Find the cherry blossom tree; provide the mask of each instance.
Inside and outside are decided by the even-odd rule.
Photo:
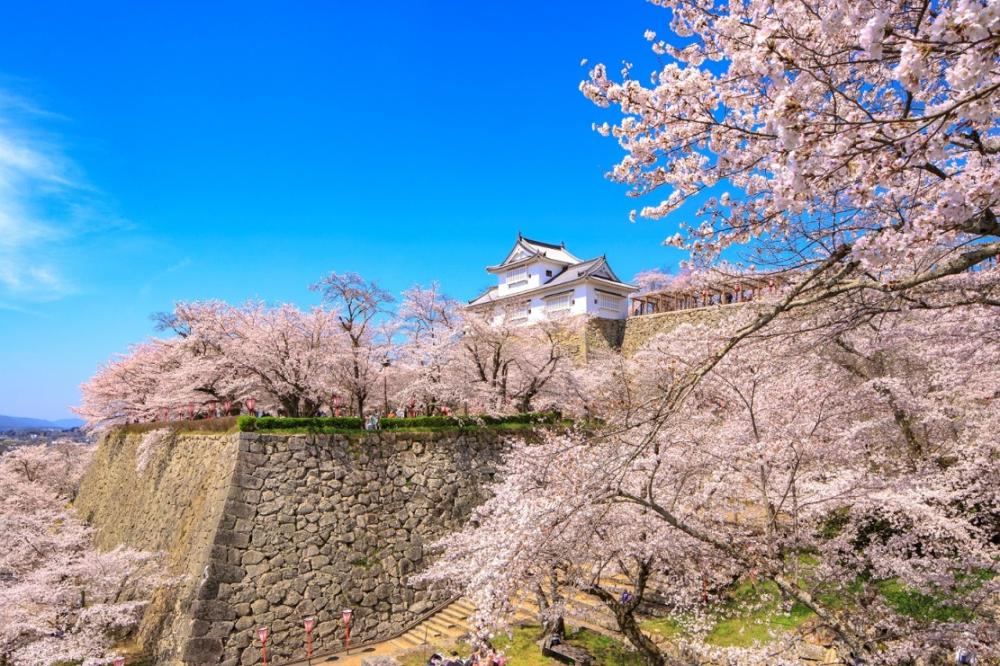
[[[661,201],[632,214],[662,220],[688,201],[703,200],[695,215],[669,242],[691,250],[694,266],[709,266],[726,248],[741,248],[758,269],[794,274],[794,287],[736,335],[748,335],[771,322],[778,313],[845,295],[867,300],[877,293],[903,297],[942,278],[987,265],[968,297],[979,303],[997,302],[996,254],[1000,253],[1000,228],[996,216],[1000,186],[998,115],[1000,92],[1000,16],[993,2],[850,3],[837,0],[803,3],[762,0],[723,5],[672,0],[660,0],[671,35],[662,39],[651,29],[645,35],[662,64],[646,84],[633,77],[630,63],[616,80],[604,65],[595,66],[580,90],[598,105],[620,110],[618,121],[597,126],[598,132],[615,137],[626,154],[609,177],[630,187],[632,196],[662,195]]]
[[[175,333],[173,338],[153,339],[133,348],[130,354],[113,360],[82,387],[83,405],[77,410],[94,427],[161,418],[164,410],[172,414],[191,406],[195,415],[214,415],[208,404],[239,403],[253,396],[263,411],[290,416],[315,416],[333,392],[354,390],[353,367],[358,354],[349,344],[337,312],[318,307],[303,311],[289,304],[272,307],[256,301],[237,306],[214,301],[177,304],[173,312],[158,319]]]
[[[912,313],[845,324],[828,312],[785,324],[790,330],[774,331],[752,345],[735,348],[694,390],[682,409],[665,418],[654,416],[639,449],[669,453],[676,476],[661,492],[664,498],[682,478],[692,499],[709,510],[678,519],[678,512],[655,500],[655,475],[645,495],[625,494],[670,525],[671,520],[774,581],[786,595],[810,607],[843,641],[844,651],[864,660],[898,663],[923,651],[953,647],[962,640],[989,646],[997,634],[996,618],[971,611],[997,591],[993,584],[967,592],[962,581],[983,571],[995,572],[995,492],[983,489],[982,480],[995,478],[997,449],[981,428],[992,428],[995,416],[989,406],[996,386],[988,386],[997,366],[996,323],[988,309],[919,315]],[[923,625],[889,607],[874,591],[848,613],[833,614],[816,592],[848,596],[862,574],[873,580],[897,580],[969,611],[970,622],[953,626]],[[680,375],[686,363],[699,361],[690,341],[712,339],[708,331],[681,330],[652,351],[660,360],[639,359]],[[805,577],[792,553],[818,553],[820,566]],[[661,374],[651,395],[662,396],[665,382]],[[954,339],[964,335],[976,354]],[[809,335],[819,325],[823,336]],[[876,645],[891,645],[883,654]]]
[[[442,541],[445,552],[428,576],[436,581],[454,580],[481,605],[483,626],[502,626],[515,596],[556,576],[564,600],[577,592],[593,595],[610,606],[623,631],[652,664],[662,659],[631,632],[626,610],[609,603],[621,598],[599,585],[603,579],[635,594],[651,587],[666,598],[677,617],[695,617],[679,647],[688,659],[737,659],[751,663],[774,663],[773,649],[731,651],[704,644],[707,622],[718,590],[734,580],[765,580],[776,586],[787,605],[801,603],[835,636],[842,654],[866,663],[901,664],[920,655],[943,655],[959,647],[995,657],[1000,629],[995,612],[999,499],[995,408],[1000,352],[996,319],[987,308],[930,313],[910,311],[844,323],[829,310],[784,320],[780,328],[741,342],[712,367],[678,405],[672,386],[756,315],[748,309],[735,312],[731,321],[710,326],[684,325],[657,339],[598,388],[609,404],[607,428],[556,438],[542,446],[514,450],[494,495],[463,535]],[[938,607],[941,620],[907,614],[878,593],[885,581],[900,585]],[[641,589],[638,585],[644,560],[650,570]],[[657,559],[643,560],[646,544]]]
[[[675,40],[646,34],[664,64],[644,86],[626,65],[618,82],[599,64],[581,90],[599,105],[618,107],[623,118],[596,129],[616,138],[627,154],[610,175],[640,197],[664,191],[662,203],[642,208],[641,215],[660,220],[693,198],[704,200],[693,221],[669,241],[693,252],[684,290],[753,274],[773,289],[720,324],[679,326],[630,360],[609,361],[607,379],[586,372],[587,388],[605,396],[607,427],[511,455],[496,495],[465,534],[441,544],[448,549],[427,577],[443,582],[450,576],[481,603],[484,624],[496,627],[510,614],[512,597],[571,567],[576,550],[593,554],[580,568],[600,566],[605,540],[617,546],[618,573],[624,575],[639,534],[669,558],[668,567],[651,560],[648,566],[670,582],[661,589],[687,592],[670,602],[683,615],[694,584],[719,571],[735,578],[770,580],[787,602],[803,604],[835,637],[842,654],[856,663],[906,663],[964,648],[997,657],[997,449],[995,440],[998,357],[996,256],[1000,251],[997,99],[1000,94],[1000,16],[994,3],[748,3],[725,5],[662,0]],[[907,613],[878,592],[885,581],[903,586],[940,610],[937,619]],[[767,651],[720,651],[701,642],[705,627],[694,626],[686,647],[705,658],[774,663]],[[743,249],[748,266],[722,266],[717,259],[724,250]],[[633,640],[651,664],[661,659],[639,637]],[[558,584],[603,597],[569,576]],[[512,547],[481,549],[482,539]]]
[[[646,595],[654,573],[663,578],[668,572],[679,575],[671,580],[672,599],[695,599],[702,583],[701,578],[686,580],[683,571],[673,569],[671,562],[698,554],[711,562],[712,552],[694,539],[664,540],[665,531],[651,530],[642,510],[630,503],[602,501],[607,497],[605,461],[587,446],[579,446],[575,437],[549,436],[540,443],[515,445],[505,461],[503,480],[493,488],[495,494],[475,511],[468,528],[458,534],[444,538],[437,545],[440,555],[431,567],[416,578],[422,581],[459,587],[476,606],[475,624],[479,640],[487,640],[496,632],[507,628],[520,597],[535,598],[545,633],[561,634],[566,613],[588,613],[587,608],[576,601],[581,594],[593,597],[613,616],[619,629],[650,664],[665,664],[666,657],[655,643],[639,629],[638,608],[649,600]],[[712,574],[724,580],[725,567],[715,567]]]
[[[5,583],[0,586],[0,655],[14,663],[41,666],[62,662],[105,663],[109,650],[137,628],[152,588],[166,582],[156,574],[157,556],[121,548],[105,553],[92,546],[91,531],[66,508],[75,493],[92,449],[72,444],[54,447],[22,447],[0,457],[0,526],[7,537],[0,559],[0,575]]]
[[[341,328],[348,341],[348,362],[338,376],[338,382],[347,387],[359,415],[363,415],[368,398],[378,380],[381,373],[391,360],[390,355],[391,332],[379,328],[378,316],[388,314],[387,309],[395,300],[392,294],[382,289],[373,281],[368,281],[355,273],[331,273],[309,288],[322,294],[324,301],[336,309]]]
[[[678,275],[668,273],[658,269],[650,269],[639,272],[635,275],[631,282],[639,288],[640,293],[645,293],[659,291],[667,288],[678,279]]]
[[[442,399],[454,400],[456,396],[449,394],[446,386],[450,364],[454,359],[453,351],[458,343],[464,320],[459,303],[442,293],[440,286],[436,282],[427,287],[417,285],[403,293],[403,298],[397,316],[399,330],[404,339],[394,366],[398,384],[396,397],[401,400],[422,405],[429,414]]]
[[[303,311],[289,304],[271,307],[259,302],[249,302],[238,308],[221,302],[179,303],[171,318],[171,325],[187,355],[188,360],[176,375],[165,379],[164,391],[176,399],[192,389],[201,395],[198,403],[210,400],[239,400],[253,396],[259,400],[262,409],[291,416],[311,416],[317,413],[331,387],[330,376],[337,361],[344,359],[336,313],[322,308]]]
[[[544,320],[528,325],[507,319],[467,312],[464,318],[461,337],[454,349],[455,358],[450,376],[450,384],[455,394],[468,395],[477,410],[499,413],[512,410],[525,412],[540,408],[557,408],[565,406],[567,398],[574,395],[573,347],[582,322],[576,319]]]
[[[177,345],[165,340],[151,340],[132,347],[129,353],[115,357],[98,370],[96,374],[81,386],[82,404],[73,410],[85,419],[89,428],[103,428],[136,421],[154,420],[161,410],[175,407],[191,395],[187,391],[182,395],[164,396],[161,390],[163,378],[188,362]]]

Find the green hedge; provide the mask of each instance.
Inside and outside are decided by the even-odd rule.
[[[363,429],[363,419],[356,417],[334,417],[326,418],[308,417],[304,418],[294,417],[273,417],[269,416],[259,417],[245,415],[238,418],[238,426],[240,431],[270,430],[317,429],[327,428],[351,430],[358,429]]]
[[[519,414],[499,417],[484,415],[473,415],[461,417],[427,416],[408,418],[383,418],[380,422],[381,428],[386,430],[412,428],[465,428],[485,425],[490,426],[510,424],[553,424],[561,421],[561,413],[554,411]],[[311,417],[307,418],[289,417],[254,417],[245,415],[238,418],[237,423],[239,431],[302,430],[364,430],[364,420],[358,417]]]

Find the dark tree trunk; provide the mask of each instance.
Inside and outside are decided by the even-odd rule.
[[[667,662],[663,654],[654,642],[645,634],[640,629],[632,611],[619,604],[615,604],[619,606],[615,611],[616,620],[620,630],[643,657],[644,662],[649,666],[665,666]]]
[[[642,632],[635,618],[635,611],[643,601],[647,581],[651,572],[651,562],[647,560],[638,562],[631,598],[625,599],[624,594],[620,600],[608,590],[598,585],[593,585],[584,590],[600,599],[613,613],[620,631],[639,652],[647,666],[667,666],[667,658],[650,638]]]
[[[536,584],[535,589],[536,602],[538,605],[543,634],[543,639],[555,636],[562,638],[565,636],[565,623],[563,615],[553,618],[547,612],[555,599],[549,599],[540,584]],[[554,597],[558,592],[554,583],[552,586],[552,593]]]

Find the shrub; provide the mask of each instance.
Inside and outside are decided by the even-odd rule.
[[[240,431],[267,430],[292,430],[296,429],[317,430],[325,428],[351,430],[363,428],[363,419],[356,417],[277,417],[267,416],[261,417],[241,416],[238,421]]]
[[[383,429],[430,428],[460,428],[512,424],[553,424],[561,421],[561,414],[556,411],[512,415],[499,417],[485,415],[453,416],[423,416],[408,418],[382,418],[380,424]],[[239,431],[294,430],[320,431],[325,429],[342,430],[364,430],[364,419],[357,417],[257,417],[245,415],[238,418],[237,423]]]

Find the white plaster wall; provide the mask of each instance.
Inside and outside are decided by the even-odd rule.
[[[586,285],[588,314],[599,317],[610,319],[623,319],[627,317],[628,309],[628,298],[623,296],[619,305],[616,309],[612,310],[604,309],[600,307],[600,295],[598,292],[598,288],[591,285]],[[603,290],[609,293],[615,293],[608,290]]]
[[[530,303],[530,311],[525,322],[535,322],[553,316],[569,316],[584,315],[595,316],[610,319],[623,319],[627,317],[628,299],[623,297],[620,307],[614,311],[600,309],[600,299],[594,286],[584,284],[573,287],[573,302],[570,308],[555,314],[547,310],[545,300],[546,296],[562,293],[567,290],[556,288],[549,292],[538,292],[525,297]],[[498,306],[495,311],[496,322],[501,321],[505,315],[511,316],[502,306]],[[514,308],[514,302],[505,305],[510,308]]]
[[[552,272],[553,277],[561,271],[561,266],[544,260],[540,260],[531,264],[526,267],[527,273],[526,280],[512,287],[507,282],[507,271],[505,270],[497,274],[498,282],[498,289],[497,296],[503,297],[527,290],[536,288],[542,285],[552,277],[545,274],[547,270]]]

